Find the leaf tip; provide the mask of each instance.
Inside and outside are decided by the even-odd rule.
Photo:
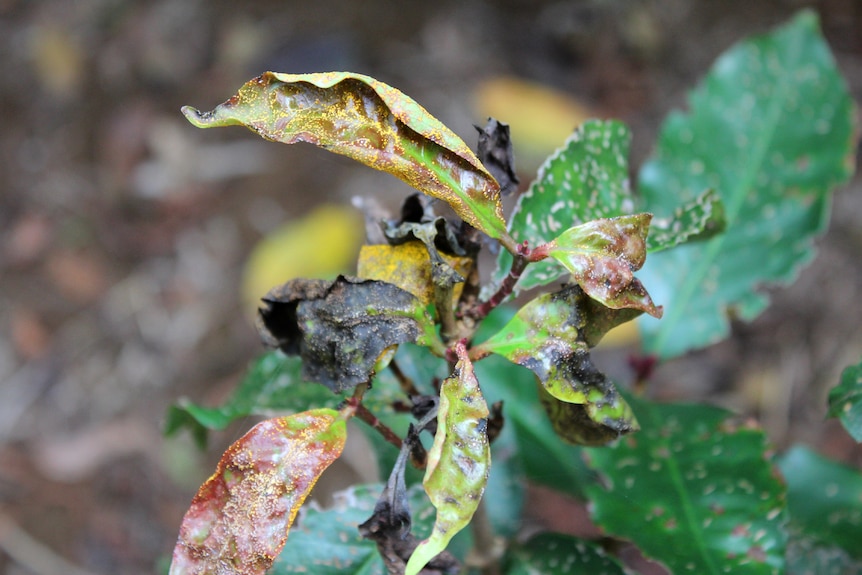
[[[203,113],[196,108],[186,105],[181,108],[182,113],[191,124],[198,128],[206,128],[212,126],[212,113]]]

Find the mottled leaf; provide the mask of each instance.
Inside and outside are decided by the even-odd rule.
[[[644,213],[607,219],[598,219],[570,228],[541,248],[561,264],[572,274],[573,278],[590,297],[613,309],[632,308],[647,312],[657,318],[661,317],[661,308],[657,308],[644,288],[632,273],[642,267],[646,257],[645,240],[648,232],[651,214]]]
[[[837,417],[848,432],[857,442],[862,442],[862,362],[845,369],[842,374],[840,383],[830,391],[828,400],[829,404],[828,417]]]
[[[465,222],[512,247],[502,214],[499,185],[463,141],[412,99],[390,86],[364,75],[340,72],[295,75],[267,72],[245,84],[237,94],[210,112],[202,113],[192,107],[183,107],[183,113],[197,128],[239,125],[247,126],[265,139],[285,143],[308,142],[330,151],[348,156],[374,168],[392,174],[424,193],[447,202]]]
[[[789,508],[791,523],[801,534],[815,539],[821,545],[838,546],[857,559],[862,559],[862,548],[859,544],[862,539],[862,473],[858,470],[830,461],[803,447],[794,447],[779,459],[779,466],[787,483]]]
[[[716,191],[725,206],[726,232],[710,240],[651,255],[639,275],[657,302],[668,306],[661,323],[644,318],[641,324],[646,350],[666,358],[719,341],[729,333],[728,313],[749,321],[766,307],[769,299],[756,289],[764,285],[791,282],[814,254],[813,238],[827,225],[832,188],[850,178],[854,162],[854,106],[812,12],[803,12],[789,23],[770,34],[741,42],[719,58],[700,87],[689,96],[690,112],[674,112],[663,123],[655,156],[642,167],[639,177],[640,207],[661,219],[708,188]]]
[[[263,574],[270,566],[282,547],[298,510],[321,474],[341,453],[346,437],[346,424],[337,411],[325,408],[265,421],[257,425],[224,453],[213,476],[200,488],[183,520],[169,575],[208,575],[214,573],[234,573],[244,575]]]
[[[770,461],[770,447],[763,432],[750,426],[737,424],[726,410],[703,405],[657,404],[632,398],[631,403],[644,427],[639,434],[624,438],[612,447],[584,450],[590,467],[599,474],[599,482],[585,486],[592,503],[593,518],[607,534],[631,540],[645,555],[662,563],[673,573],[724,574],[773,574],[783,572],[786,537],[784,526],[787,520],[785,490]]]
[[[223,430],[233,421],[252,415],[270,415],[275,412],[292,413],[303,411],[316,407],[337,407],[344,399],[323,386],[305,381],[301,375],[301,360],[297,357],[289,357],[278,351],[272,351],[264,354],[254,361],[238,386],[227,400],[218,407],[204,407],[184,398],[170,408],[165,428],[165,435],[170,436],[187,427],[201,447],[205,446],[207,430]]]
[[[724,207],[718,194],[713,190],[707,190],[696,197],[692,200],[677,207],[669,217],[665,218],[654,217],[651,222],[649,234],[646,240],[647,251],[651,253],[665,250],[690,241],[707,239],[724,231],[726,225]]]
[[[604,444],[639,427],[627,403],[619,394],[611,381],[593,365],[588,349],[597,344],[602,335],[614,327],[639,315],[641,311],[630,309],[612,310],[594,302],[577,286],[570,286],[557,293],[542,295],[525,305],[510,322],[491,338],[473,348],[470,352],[477,358],[489,353],[495,353],[534,372],[547,394],[539,393],[557,433],[566,440],[578,444]]]
[[[384,367],[398,343],[412,342],[442,350],[443,346],[436,333],[433,321],[422,304],[415,296],[401,288],[385,282],[340,276],[334,281],[296,279],[272,290],[264,299],[265,306],[259,310],[259,327],[265,342],[289,354],[298,354],[302,359],[302,375],[305,379],[322,383],[336,392],[369,381],[378,368]]]
[[[515,545],[509,549],[504,559],[504,572],[508,575],[625,575],[626,571],[617,560],[607,555],[599,545],[560,533],[541,533],[520,544]]]
[[[457,344],[456,349],[459,359],[452,376],[444,380],[441,388],[437,432],[430,450],[423,485],[437,512],[434,527],[430,536],[419,544],[407,565],[405,575],[416,575],[426,563],[446,548],[451,538],[468,524],[480,502],[487,483],[490,464],[490,452],[487,434],[487,418],[489,413],[463,344]]]

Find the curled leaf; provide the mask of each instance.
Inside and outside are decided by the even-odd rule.
[[[287,354],[300,355],[303,360],[302,375],[307,380],[322,383],[334,391],[341,391],[369,381],[379,366],[378,358],[389,357],[393,346],[406,342],[442,348],[432,320],[419,299],[400,287],[385,282],[340,276],[333,281],[297,279],[272,290],[264,299],[265,306],[259,310],[259,328],[266,343],[278,347]]]
[[[264,421],[253,428],[224,453],[214,474],[200,488],[183,520],[169,575],[208,575],[214,573],[228,573],[242,575],[262,575],[270,567],[286,541],[287,535],[299,508],[324,470],[341,454],[346,438],[346,424],[337,411],[324,408]]]
[[[590,296],[610,308],[632,308],[642,310],[657,318],[661,317],[661,308],[654,305],[648,293],[632,274],[642,267],[646,257],[646,239],[652,214],[644,213],[634,215],[594,220],[568,229],[544,247],[549,255],[564,265],[584,291]]]
[[[639,315],[641,311],[634,309],[609,309],[587,297],[579,286],[571,286],[557,293],[540,296],[527,304],[496,334],[472,350],[474,357],[495,353],[535,372],[545,393],[540,395],[558,435],[571,443],[593,445],[606,443],[624,434],[638,429],[638,424],[628,405],[605,375],[593,365],[588,349],[597,344],[603,335],[612,328]]]
[[[367,76],[343,72],[321,73],[296,75],[267,72],[245,84],[237,94],[210,112],[204,113],[187,106],[182,111],[190,122],[200,128],[236,125],[246,126],[268,140],[285,143],[308,142],[333,152],[348,156],[376,169],[392,174],[424,193],[447,202],[464,221],[514,249],[514,243],[508,235],[502,213],[499,185],[463,141],[412,99],[394,88]]]
[[[425,565],[446,548],[451,538],[468,524],[479,505],[487,482],[490,465],[490,450],[487,432],[488,410],[463,343],[455,345],[459,360],[451,377],[444,380],[441,388],[437,432],[430,450],[423,485],[437,511],[434,527],[430,536],[419,544],[407,564],[405,575],[417,575]]]

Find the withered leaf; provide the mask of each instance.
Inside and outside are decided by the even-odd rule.
[[[263,298],[264,306],[259,309],[258,327],[265,342],[290,354],[298,354],[303,360],[303,377],[310,381],[316,381],[338,392],[369,381],[378,368],[378,359],[391,356],[387,352],[400,343],[411,342],[441,350],[443,346],[436,333],[433,321],[420,300],[400,287],[385,282],[340,276],[333,281],[296,279],[272,290]]]
[[[484,165],[499,183],[501,190],[501,194],[506,195],[515,190],[519,182],[514,166],[514,156],[509,125],[498,121],[493,118],[489,118],[484,128],[475,126],[479,134],[477,155]]]

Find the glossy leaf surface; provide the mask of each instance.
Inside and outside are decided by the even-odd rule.
[[[862,475],[859,471],[826,459],[804,447],[794,447],[780,458],[779,465],[787,483],[788,493],[788,503],[792,525],[803,535],[813,538],[820,545],[838,546],[857,559],[862,560],[862,548],[859,544],[862,539]]]
[[[862,442],[862,362],[845,369],[842,374],[840,383],[830,391],[828,400],[829,404],[828,416],[833,417],[838,417],[844,427],[857,442]]]
[[[647,312],[657,318],[661,318],[661,309],[655,306],[646,290],[633,276],[633,272],[641,268],[646,258],[646,237],[652,215],[644,213],[605,219],[598,219],[570,228],[546,245],[547,254],[562,264],[572,275],[573,279],[591,297],[612,309],[631,308]]]
[[[248,127],[265,139],[284,143],[307,142],[333,152],[348,156],[376,169],[392,174],[424,193],[447,202],[463,220],[491,236],[511,245],[502,214],[499,185],[463,141],[412,99],[394,88],[367,76],[343,72],[292,75],[268,72],[244,84],[237,94],[210,112],[202,113],[192,107],[184,107],[183,112],[191,123],[200,128],[239,125]]]
[[[509,575],[625,575],[626,571],[617,560],[607,555],[599,545],[570,536],[558,533],[543,533],[533,537],[524,543],[511,547],[504,559],[504,572]]]
[[[608,448],[585,450],[590,468],[599,474],[599,483],[586,486],[593,505],[593,518],[608,534],[630,540],[646,555],[664,564],[673,573],[721,574],[772,574],[782,572],[786,539],[785,489],[769,459],[770,448],[762,431],[745,425],[737,425],[724,410],[708,406],[672,404],[663,405],[631,398],[643,427],[641,431]]]
[[[496,334],[470,351],[477,357],[490,353],[495,353],[534,372],[548,395],[540,394],[557,433],[566,440],[578,444],[603,444],[638,428],[637,422],[627,403],[619,394],[612,383],[592,363],[589,350],[610,329],[636,316],[641,312],[631,309],[613,310],[596,303],[575,285],[556,293],[540,296],[527,304]]]
[[[430,536],[419,544],[407,564],[405,575],[416,575],[428,561],[446,548],[451,538],[469,523],[480,502],[487,483],[490,466],[490,451],[487,433],[487,418],[489,413],[471,364],[462,343],[455,347],[459,358],[452,376],[444,380],[441,388],[437,432],[430,450],[423,485],[437,512],[434,527]]]
[[[276,412],[298,412],[318,407],[336,408],[344,399],[323,386],[305,381],[301,375],[301,360],[297,357],[289,357],[278,351],[270,351],[257,358],[251,365],[239,385],[222,405],[215,407],[207,407],[196,404],[185,398],[170,408],[165,429],[166,435],[170,436],[187,427],[201,446],[205,445],[207,430],[223,430],[233,421],[252,415],[264,415]]]
[[[725,206],[726,231],[711,240],[652,255],[639,275],[657,302],[668,306],[661,322],[644,319],[641,325],[647,350],[666,358],[718,341],[729,333],[728,312],[750,321],[766,307],[768,298],[757,290],[761,285],[792,282],[801,267],[815,255],[812,240],[827,224],[832,188],[848,179],[853,170],[854,132],[854,107],[844,82],[819,31],[816,15],[805,11],[773,33],[742,42],[720,56],[704,81],[689,97],[689,113],[674,112],[664,121],[655,155],[641,169],[638,182],[644,208],[661,219],[708,188],[717,191]]]
[[[409,341],[442,349],[432,320],[421,302],[410,293],[394,285],[383,282],[339,276],[335,281],[297,279],[272,290],[264,299],[265,307],[260,309],[260,331],[266,343],[292,355],[298,354],[302,359],[302,376],[308,380],[322,383],[334,391],[341,391],[369,381],[379,367],[378,361],[385,358],[399,344]]]
[[[224,453],[213,476],[200,488],[183,520],[169,575],[208,575],[214,573],[234,573],[244,575],[263,574],[270,566],[282,547],[298,510],[321,474],[341,453],[346,437],[346,424],[337,411],[323,408],[265,421],[257,425]]]

